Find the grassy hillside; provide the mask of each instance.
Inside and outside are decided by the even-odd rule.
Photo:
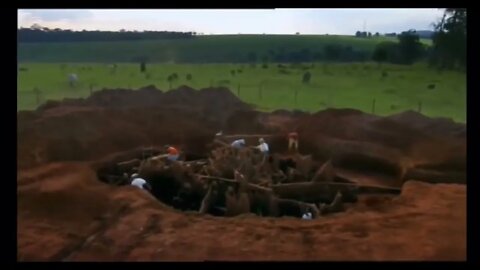
[[[215,35],[211,36],[199,36],[193,39],[181,40],[157,40],[147,41],[83,42],[45,43],[18,43],[18,58],[20,62],[130,62],[141,56],[147,56],[150,62],[190,63],[201,62],[217,63],[230,62],[239,62],[239,59],[244,59],[251,52],[257,53],[259,62],[263,56],[270,57],[273,51],[280,51],[289,52],[307,49],[313,54],[318,53],[323,53],[324,46],[331,44],[335,45],[350,46],[355,50],[360,50],[371,53],[376,45],[383,40],[396,41],[396,38],[385,37],[357,38],[353,36],[309,35]],[[429,40],[421,41],[428,45]]]
[[[254,68],[247,65],[221,64],[148,64],[146,74],[139,73],[139,64],[120,64],[114,74],[106,64],[68,64],[62,68],[62,64],[26,63],[20,66],[29,70],[19,73],[17,94],[18,98],[17,105],[19,109],[34,109],[37,105],[36,97],[31,90],[37,86],[42,92],[41,102],[47,99],[61,99],[65,97],[84,97],[89,95],[89,85],[93,83],[96,90],[104,87],[113,88],[136,88],[152,84],[163,90],[168,90],[170,86],[167,77],[174,72],[180,77],[172,86],[187,85],[196,88],[222,85],[228,87],[244,101],[258,105],[260,109],[269,110],[283,108],[288,109],[297,108],[310,111],[317,111],[328,107],[345,108],[355,108],[371,113],[373,99],[375,99],[375,114],[386,115],[410,109],[418,110],[419,102],[422,102],[422,113],[431,116],[439,116],[450,117],[457,121],[466,122],[466,74],[454,72],[439,73],[421,64],[410,66],[384,65],[379,67],[376,63],[324,64],[318,63],[294,67],[279,68],[276,64],[270,64],[266,70],[259,65]],[[79,86],[73,90],[68,86],[67,75],[73,72],[79,75]],[[308,85],[301,82],[303,74],[308,69],[312,75],[311,81]],[[186,73],[192,75],[192,81],[186,80]],[[428,89],[428,84],[435,84],[435,89]],[[236,70],[235,75],[231,75],[231,70]],[[298,96],[295,102],[295,90]],[[261,97],[259,91],[262,84]],[[387,75],[382,77],[384,70]]]

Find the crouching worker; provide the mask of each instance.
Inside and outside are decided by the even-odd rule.
[[[136,174],[132,174],[131,179],[132,179],[131,184],[133,186],[135,186],[141,189],[146,189],[150,191],[152,190],[152,188],[150,184],[145,180],[137,176],[139,175],[135,173]]]
[[[239,140],[234,140],[236,141],[232,142],[231,146],[236,149],[240,149],[246,146],[244,145],[246,144],[244,139],[237,139]]]
[[[167,160],[172,161],[170,162],[177,161],[179,157],[179,151],[175,148],[169,145],[167,145],[166,144],[165,149],[167,152]]]
[[[312,214],[311,212],[307,212],[303,214],[302,219],[307,220],[311,220],[312,218]]]

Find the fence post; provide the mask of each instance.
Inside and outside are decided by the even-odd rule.
[[[237,96],[240,97],[240,83],[237,88]]]
[[[263,87],[262,83],[260,83],[259,88],[259,99],[262,100],[262,85]]]
[[[372,106],[372,114],[376,113],[375,112],[375,105],[376,101],[377,100],[373,99]]]
[[[39,91],[38,87],[34,87],[33,91],[36,97],[36,101],[37,107],[40,103],[40,89]]]
[[[422,107],[422,101],[419,101],[418,108],[418,112],[421,113]]]

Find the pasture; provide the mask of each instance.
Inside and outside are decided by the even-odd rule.
[[[278,64],[270,63],[264,68],[261,63],[254,66],[247,64],[147,64],[147,72],[141,73],[138,64],[129,63],[117,64],[116,71],[107,64],[93,63],[20,63],[19,67],[17,93],[17,110],[32,110],[48,99],[57,100],[65,98],[87,97],[90,93],[90,86],[96,91],[103,88],[138,88],[152,84],[164,91],[184,84],[197,89],[214,86],[225,86],[244,101],[255,105],[261,110],[290,109],[299,109],[309,111],[316,111],[331,107],[336,108],[353,108],[380,115],[387,115],[407,110],[420,110],[425,115],[435,117],[447,117],[459,122],[466,122],[466,74],[452,71],[438,72],[421,63],[410,66],[370,63],[324,63],[294,64]],[[68,77],[71,73],[78,74],[78,85],[73,88],[69,86]],[[306,71],[311,73],[310,83],[302,83],[302,77]],[[174,72],[179,78],[171,82],[166,79]],[[40,89],[40,95],[35,94],[34,88]],[[191,74],[191,79],[187,80],[187,74]]]

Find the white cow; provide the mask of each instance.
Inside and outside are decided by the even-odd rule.
[[[77,74],[71,73],[73,74],[69,74],[68,78],[70,86],[73,87],[74,87],[76,82],[78,81],[78,77]]]

